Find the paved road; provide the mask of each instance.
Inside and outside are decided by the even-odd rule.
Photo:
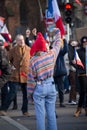
[[[0,117],[0,130],[7,130],[5,129],[14,130],[36,130],[36,120],[35,116],[34,105],[30,103],[29,106],[29,112],[31,116],[29,117],[24,117],[21,112],[22,96],[21,92],[19,90],[18,94],[17,99],[18,97],[18,110],[11,110],[12,106],[12,103],[8,111],[8,116],[6,116]],[[68,94],[65,94],[65,103],[66,107],[64,108],[60,108],[58,103],[58,99],[56,105],[56,111],[58,115],[57,121],[58,127],[59,130],[87,130],[87,117],[85,116],[85,112],[83,109],[82,113],[79,118],[75,118],[73,115],[73,114],[75,111],[77,106],[76,105],[72,106],[74,105],[69,105],[67,104],[68,100]]]

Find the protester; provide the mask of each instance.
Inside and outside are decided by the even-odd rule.
[[[65,65],[64,59],[64,55],[67,53],[68,49],[68,45],[66,39],[63,39],[64,44],[62,45],[64,45],[63,48],[62,47],[57,58],[56,63],[54,69],[54,80],[56,85],[56,89],[57,89],[59,95],[59,99],[60,107],[65,107],[64,102],[64,78],[67,74],[67,71]]]
[[[23,35],[19,34],[21,35],[17,35],[16,38],[16,44],[18,44],[9,51],[9,56],[10,64],[12,65],[11,69],[12,68],[10,79],[9,82],[10,80],[9,84],[10,90],[5,101],[5,103],[2,107],[1,105],[0,111],[1,109],[0,114],[0,115],[4,115],[8,114],[6,112],[8,109],[15,96],[17,92],[18,87],[20,86],[23,94],[23,102],[21,110],[22,110],[23,115],[28,116],[29,116],[28,110],[28,106],[27,91],[26,87],[27,85],[27,76],[29,63],[30,55],[30,49],[25,43]]]
[[[61,46],[61,37],[59,29],[55,29],[55,40],[53,44],[53,49],[47,51],[46,46],[46,42],[41,33],[40,32],[37,34],[37,38],[33,45],[31,49],[31,53],[32,57],[30,61],[30,63],[28,76],[27,89],[29,98],[32,93],[33,95],[34,102],[35,106],[35,109],[37,121],[37,130],[45,130],[45,111],[46,109],[47,121],[47,130],[57,130],[56,120],[55,109],[56,95],[56,91],[53,77],[54,67],[57,56],[59,53]]]
[[[79,99],[77,109],[74,115],[76,117],[78,117],[80,114],[82,110],[82,109],[84,105],[85,113],[86,117],[87,115],[87,79],[86,68],[87,70],[86,65],[86,59],[87,59],[86,55],[87,51],[86,53],[87,40],[87,36],[83,36],[81,39],[81,47],[82,48],[78,49],[78,54],[81,61],[83,65],[82,67],[81,64],[79,66],[76,61],[77,66],[78,76],[80,90],[79,93]]]
[[[70,41],[68,46],[69,46],[68,56],[69,58],[69,66],[70,64],[69,71],[69,76],[70,88],[71,86],[69,96],[69,100],[68,104],[72,105],[76,105],[77,103],[76,99],[78,86],[77,82],[78,80],[77,79],[77,75],[76,68],[73,62],[75,58],[75,49],[77,49],[79,43],[77,42],[79,41],[70,40],[72,41]]]
[[[4,47],[4,43],[1,39],[0,41],[0,88],[4,87],[4,86],[8,81],[11,73],[10,70],[9,62],[6,49]]]
[[[9,92],[9,88],[10,90],[9,85],[9,80],[1,89],[1,106],[4,104],[6,99]],[[17,108],[17,95],[16,95],[13,101],[13,105],[12,110],[18,109]],[[9,45],[5,46],[5,48],[7,51],[7,56],[9,52],[12,47],[12,44],[7,44]],[[11,67],[10,65],[10,69],[11,71]]]

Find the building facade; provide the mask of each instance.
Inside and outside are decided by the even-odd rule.
[[[19,33],[23,33],[24,35],[25,31],[25,30],[28,26],[31,30],[32,29],[35,27],[39,30],[37,31],[42,31],[44,27],[44,23],[45,22],[41,21],[41,12],[39,11],[42,11],[44,15],[44,11],[46,7],[46,0],[40,0],[40,4],[38,0],[0,0],[0,16],[4,17],[5,18],[5,22],[8,28],[10,33],[11,33],[13,37],[17,34]]]
[[[1,16],[5,18],[5,22],[9,30],[9,31],[13,38],[14,38],[16,34],[21,33],[25,34],[25,31],[28,26],[30,29],[34,29],[32,28],[36,27],[38,31],[42,31],[43,33],[45,30],[45,25],[44,21],[41,20],[41,13],[43,13],[43,17],[45,15],[45,11],[47,7],[47,0],[0,0],[0,16]],[[84,13],[84,5],[86,5],[87,4],[87,0],[79,0],[82,2],[82,6],[81,6],[74,1],[76,0],[70,0],[68,1],[74,5],[73,14],[74,14],[72,20],[72,26],[71,28],[73,33],[72,35],[74,38],[73,34],[75,34],[75,29],[78,28],[83,27],[87,27],[87,14]],[[58,1],[60,10],[62,15],[63,21],[65,24],[64,17],[64,5],[66,2],[66,0],[56,0]]]

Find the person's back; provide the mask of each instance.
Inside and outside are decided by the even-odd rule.
[[[56,95],[56,91],[53,77],[54,67],[57,56],[59,53],[61,46],[61,42],[60,31],[57,29],[55,33],[55,40],[53,44],[53,48],[51,50],[47,50],[46,42],[43,36],[40,32],[37,34],[37,38],[33,45],[32,46],[31,51],[32,49],[31,53],[33,57],[31,58],[30,62],[28,75],[27,88],[29,98],[32,93],[34,101],[36,116],[37,120],[37,130],[41,130],[46,129],[45,126],[45,112],[46,110],[47,120],[47,129],[50,130],[57,130],[56,120],[55,109]]]

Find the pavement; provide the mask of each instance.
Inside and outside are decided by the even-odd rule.
[[[16,110],[12,110],[12,103],[10,106],[7,113],[7,116],[0,116],[0,130],[7,130],[5,129],[12,130],[36,130],[36,118],[35,114],[34,105],[33,103],[29,103],[28,109],[29,108],[30,117],[26,117],[22,115],[21,109],[22,99],[22,95],[21,91],[18,91],[17,97],[18,105],[18,109]],[[77,105],[69,105],[68,102],[69,94],[65,94],[65,98],[64,98],[66,107],[62,108],[59,107],[59,103],[57,98],[56,107],[56,112],[58,116],[57,120],[58,130],[84,130],[82,129],[87,130],[87,117],[85,116],[85,112],[83,108],[81,115],[77,118],[73,116],[73,115],[76,110]],[[78,96],[77,99],[78,101]]]

